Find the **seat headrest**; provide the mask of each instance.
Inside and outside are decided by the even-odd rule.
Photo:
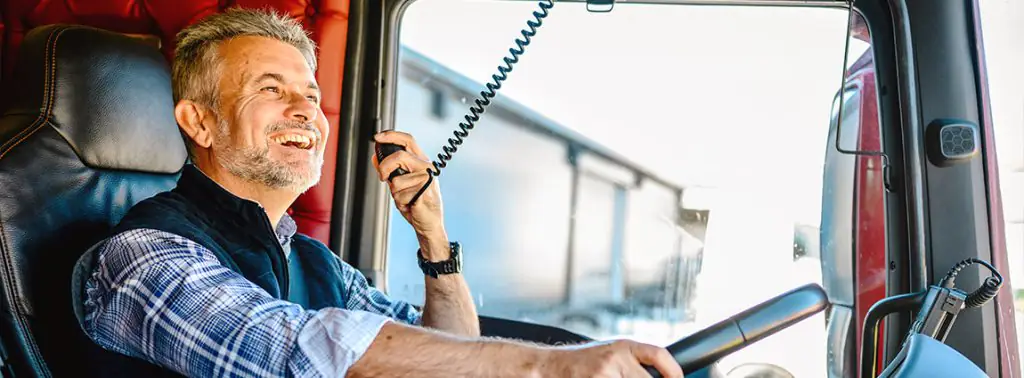
[[[37,117],[26,128],[52,127],[66,140],[84,163],[93,168],[163,173],[177,173],[185,162],[187,154],[174,117],[169,65],[157,49],[129,36],[86,26],[70,25],[49,25],[32,30],[25,36],[13,79],[14,87],[23,94],[17,96],[6,114]],[[35,130],[3,130],[4,140],[19,144],[17,134],[30,135]]]

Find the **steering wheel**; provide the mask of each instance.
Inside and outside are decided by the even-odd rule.
[[[688,378],[693,374],[709,367],[715,362],[727,355],[745,347],[822,311],[828,306],[828,297],[820,285],[811,283],[794,289],[752,307],[684,338],[666,348],[681,366],[684,373]],[[647,367],[647,371],[655,378],[662,378],[661,374],[652,367]]]

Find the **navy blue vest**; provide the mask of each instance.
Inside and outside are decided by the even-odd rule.
[[[265,211],[258,203],[240,198],[227,191],[190,164],[185,166],[175,189],[158,194],[135,205],[112,231],[111,235],[134,229],[146,228],[169,232],[192,240],[212,251],[223,265],[237,272],[275,297],[297,303],[308,309],[321,309],[327,307],[344,307],[342,272],[341,263],[325,245],[318,240],[296,233],[291,242],[292,256],[289,262]],[[175,375],[168,371],[120,357],[106,355],[97,357],[107,361],[101,368],[105,375],[130,376]],[[301,295],[289,297],[289,287],[302,287]],[[302,272],[301,276],[292,276],[288,272]]]
[[[258,203],[240,198],[227,191],[190,164],[185,166],[176,188],[171,191],[158,194],[133,206],[110,235],[134,229],[146,228],[164,231],[190,239],[212,251],[223,265],[237,272],[278,299],[289,300],[290,280],[303,280],[306,293],[295,302],[309,309],[344,306],[340,262],[321,241],[296,233],[290,247],[294,251],[292,264],[300,264],[304,277],[289,277],[289,262],[265,211]]]

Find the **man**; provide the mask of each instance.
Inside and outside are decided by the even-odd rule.
[[[363,276],[315,240],[297,233],[286,210],[298,196],[318,181],[329,129],[319,106],[314,47],[300,25],[285,17],[258,11],[232,10],[203,20],[181,32],[173,64],[174,113],[189,149],[192,165],[186,165],[177,188],[135,205],[99,249],[96,268],[86,285],[84,329],[103,348],[143,360],[188,376],[510,376],[567,377],[571,376],[648,377],[641,364],[656,366],[665,376],[680,377],[683,373],[663,348],[626,341],[558,348],[482,338],[467,284],[459,272],[425,275],[426,303],[422,314],[409,304],[397,301],[369,286]],[[399,144],[406,149],[374,163],[383,182],[399,166],[410,173],[387,181],[397,206],[418,234],[420,258],[429,265],[457,259],[458,246],[449,242],[443,223],[441,197],[436,183],[410,208],[409,200],[427,181],[427,159],[412,137],[396,131],[375,135],[376,142]]]

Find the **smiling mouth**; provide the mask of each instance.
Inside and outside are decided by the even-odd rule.
[[[286,147],[299,148],[297,149],[307,150],[312,149],[315,145],[314,139],[308,136],[295,133],[286,133],[271,137],[270,140],[273,142]]]

